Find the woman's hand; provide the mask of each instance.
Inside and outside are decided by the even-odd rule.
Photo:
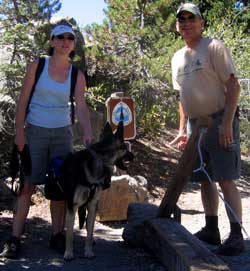
[[[93,140],[94,140],[93,136],[89,135],[87,135],[85,136],[84,134],[83,138],[83,142],[84,146],[88,147],[91,143],[92,145]]]
[[[24,128],[20,129],[19,128],[16,132],[15,140],[14,141],[17,146],[18,150],[21,152],[23,149],[26,143],[26,140]]]

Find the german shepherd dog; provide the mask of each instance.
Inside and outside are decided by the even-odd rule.
[[[108,122],[105,127],[100,141],[91,145],[84,150],[78,151],[68,156],[63,164],[62,171],[62,186],[64,189],[67,204],[66,221],[66,249],[64,255],[65,260],[73,260],[73,229],[75,217],[77,209],[81,210],[81,213],[86,214],[85,210],[87,210],[86,226],[87,232],[87,236],[85,246],[85,251],[84,256],[87,258],[95,257],[92,249],[93,241],[93,233],[97,207],[102,189],[109,188],[114,166],[126,171],[128,165],[133,159],[133,154],[127,150],[123,134],[123,122],[120,122],[118,126],[117,131],[113,134],[111,127]],[[80,220],[80,229],[83,225],[84,221]]]

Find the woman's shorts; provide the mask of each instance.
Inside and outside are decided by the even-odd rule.
[[[57,128],[45,128],[29,124],[28,124],[25,130],[27,140],[29,148],[31,158],[32,166],[32,171],[31,176],[25,176],[25,180],[33,184],[45,184],[47,179],[46,175],[50,161],[54,158],[60,156],[65,156],[73,151],[73,135],[71,125],[69,126]]]
[[[223,114],[213,118],[213,123],[211,128],[207,132],[204,136],[205,137],[201,147],[202,155],[203,162],[205,163],[205,168],[211,179],[211,180],[220,182],[222,181],[239,179],[240,175],[240,168],[241,160],[240,147],[239,124],[239,120],[236,116],[233,121],[233,143],[226,148],[221,147],[219,143],[219,126],[221,125]],[[208,179],[205,173],[199,171],[192,174],[190,181],[194,182],[198,182],[207,181]],[[196,120],[188,120],[187,134],[191,134],[190,133],[194,127]],[[200,156],[198,158],[194,170],[199,168],[201,164]]]

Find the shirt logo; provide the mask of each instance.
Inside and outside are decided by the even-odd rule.
[[[196,60],[191,62],[191,64],[187,64],[183,66],[179,67],[178,72],[178,76],[186,74],[189,74],[203,69],[201,60],[199,59]]]

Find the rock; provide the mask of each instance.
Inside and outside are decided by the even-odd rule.
[[[147,193],[146,185],[147,187],[147,182],[145,178],[141,176],[136,176],[132,177],[128,175],[124,175],[120,176],[112,176],[111,183],[111,187],[108,189],[103,191],[99,202],[97,214],[97,220],[102,221],[123,221],[127,219],[127,212],[129,204],[135,202],[145,202],[147,199]]]
[[[93,132],[95,142],[99,140],[101,132],[102,132],[105,123],[105,119],[103,114],[96,111],[89,107],[90,114],[90,118]],[[82,130],[80,126],[80,123],[76,120],[75,124],[73,126],[74,144],[75,145],[82,145],[82,139],[83,135],[82,134]]]
[[[157,206],[152,204],[146,203],[130,203],[128,207],[128,219],[127,223],[124,228],[122,236],[126,244],[133,247],[143,247],[144,245],[143,241],[143,237],[138,234],[139,233],[138,228],[143,226],[144,222],[151,219],[156,217],[157,216],[158,208]]]

